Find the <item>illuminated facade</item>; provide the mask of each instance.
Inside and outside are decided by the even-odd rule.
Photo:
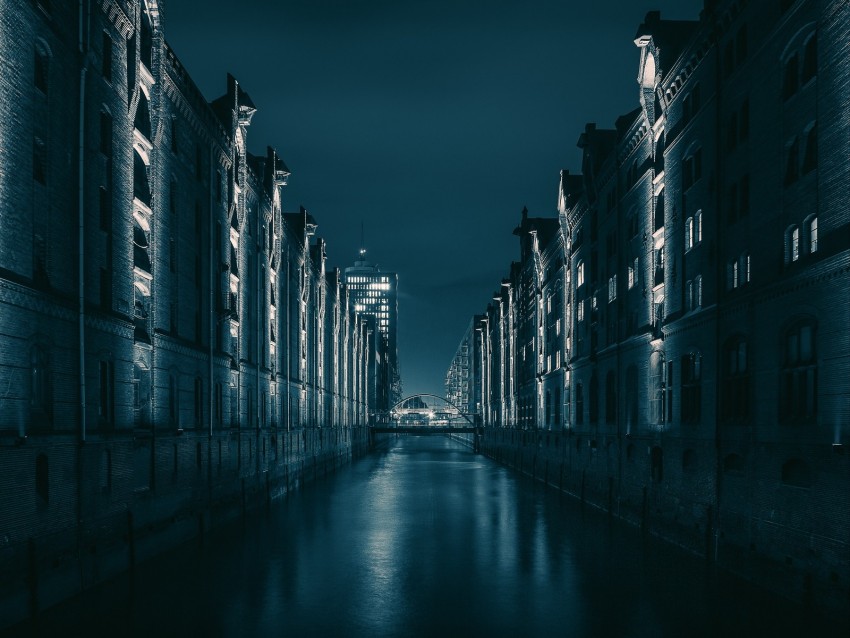
[[[544,231],[539,221],[524,217],[520,226],[521,256],[478,324],[484,364],[470,383],[486,391],[481,414],[488,429],[481,446],[486,453],[534,468],[535,475],[632,522],[797,597],[813,597],[827,605],[846,605],[850,575],[850,554],[845,540],[850,521],[847,492],[850,394],[844,373],[850,363],[850,296],[847,181],[850,153],[847,112],[850,71],[845,49],[850,33],[846,5],[830,0],[760,2],[708,1],[699,21],[670,21],[650,12],[635,37],[638,63],[637,107],[606,130],[589,123],[577,141],[583,155],[581,175],[560,174],[558,217],[546,221],[559,227],[560,237]],[[461,367],[453,363],[447,374],[447,387],[458,387]],[[515,400],[518,414],[494,409]]]
[[[16,561],[44,543],[60,554],[79,536],[108,547],[131,513],[142,535],[197,515],[212,525],[212,509],[262,494],[270,498],[295,485],[308,466],[332,467],[365,440],[370,342],[368,323],[357,316],[338,271],[327,269],[324,242],[316,236],[316,221],[304,211],[285,214],[281,201],[290,171],[273,148],[254,156],[246,143],[257,108],[235,78],[228,75],[225,94],[208,103],[164,38],[160,0],[111,0],[78,2],[4,1],[0,13],[0,54],[4,63],[0,102],[0,407],[0,521],[5,560]],[[92,558],[72,569],[83,587],[106,575]],[[10,579],[0,587],[0,627],[17,612],[3,605],[21,584]],[[33,570],[53,556],[39,548]]]
[[[365,259],[365,250],[361,249],[359,258],[354,265],[345,269],[345,285],[356,313],[374,318],[374,328],[376,332],[375,380],[374,393],[370,397],[370,409],[379,412],[387,412],[401,397],[401,384],[398,363],[397,336],[398,308],[398,277],[396,273],[384,272]]]

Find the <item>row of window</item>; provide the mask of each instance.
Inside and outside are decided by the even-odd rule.
[[[811,319],[795,323],[783,333],[783,338],[778,393],[778,418],[781,423],[811,423],[817,419],[817,381],[816,324]],[[751,375],[747,340],[738,337],[728,341],[723,350],[721,397],[721,416],[725,421],[735,423],[750,423],[752,419]],[[674,361],[665,361],[663,353],[655,352],[650,357],[648,387],[649,423],[661,425],[673,421]],[[680,358],[680,418],[682,423],[699,423],[701,419],[701,354],[690,352]],[[626,372],[625,395],[626,427],[638,425],[638,376],[636,366],[630,365]],[[605,421],[610,424],[615,423],[618,416],[617,386],[616,373],[610,370],[606,377]],[[592,424],[599,420],[597,383],[595,373],[590,382],[588,415]],[[582,381],[575,384],[575,425],[584,424],[584,391]]]

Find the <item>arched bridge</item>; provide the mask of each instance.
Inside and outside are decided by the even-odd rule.
[[[388,413],[381,415],[377,422],[371,426],[371,433],[443,434],[460,433],[481,434],[474,420],[475,415],[469,415],[443,397],[432,394],[422,393],[406,397],[393,406]]]

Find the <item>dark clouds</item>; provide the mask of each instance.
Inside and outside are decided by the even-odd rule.
[[[305,205],[319,221],[319,233],[327,239],[331,264],[343,267],[354,261],[363,221],[370,257],[385,269],[400,273],[400,357],[405,390],[441,393],[445,371],[471,315],[482,311],[517,253],[516,239],[511,233],[525,204],[534,215],[554,215],[559,169],[579,170],[579,153],[574,145],[587,120],[611,127],[615,118],[637,106],[635,32],[647,10],[661,8],[663,17],[697,19],[700,0],[666,0],[646,5],[631,0],[579,3],[563,0],[470,0],[384,1],[320,0],[288,1],[172,0],[165,6],[165,35],[204,94],[211,99],[224,92],[226,71],[234,74],[259,107],[249,134],[249,147],[260,153],[268,143],[277,148],[293,171],[284,199],[287,211]]]

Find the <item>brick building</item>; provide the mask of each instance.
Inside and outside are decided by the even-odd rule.
[[[148,541],[167,528],[169,543],[196,533],[245,503],[283,493],[311,472],[334,466],[365,442],[370,343],[368,322],[356,314],[338,270],[327,269],[324,242],[316,236],[316,221],[306,212],[284,213],[282,200],[289,170],[273,148],[256,157],[246,143],[257,108],[235,78],[227,76],[224,95],[208,103],[165,40],[159,0],[102,0],[80,3],[6,0],[0,4],[0,227],[0,525],[0,572],[13,575],[0,585],[0,626],[125,567],[128,541],[132,561],[160,546]]]
[[[512,384],[521,416],[491,420],[481,449],[618,516],[796,597],[845,608],[850,590],[848,411],[850,351],[850,241],[847,197],[850,150],[850,66],[845,55],[850,29],[846,3],[829,0],[709,0],[697,21],[670,21],[650,12],[636,34],[637,107],[605,130],[589,123],[577,141],[583,156],[580,176],[562,172],[559,190],[560,255],[547,258],[556,267],[560,258],[568,271],[556,278],[548,267],[538,288],[524,283],[549,251],[522,249],[516,297],[506,298],[517,318],[508,325],[518,341],[518,366],[511,379],[485,374],[472,382],[487,387],[494,382]],[[549,299],[559,300],[548,279],[564,281],[563,299],[552,305],[559,316],[549,317]],[[547,361],[560,352],[562,373],[554,374]],[[485,350],[505,339],[490,330]],[[556,388],[562,393],[560,410],[549,407]],[[563,342],[551,327],[560,318],[564,327]],[[529,359],[536,363],[537,385],[531,371],[522,372]],[[538,407],[532,419],[523,409],[532,400]]]

